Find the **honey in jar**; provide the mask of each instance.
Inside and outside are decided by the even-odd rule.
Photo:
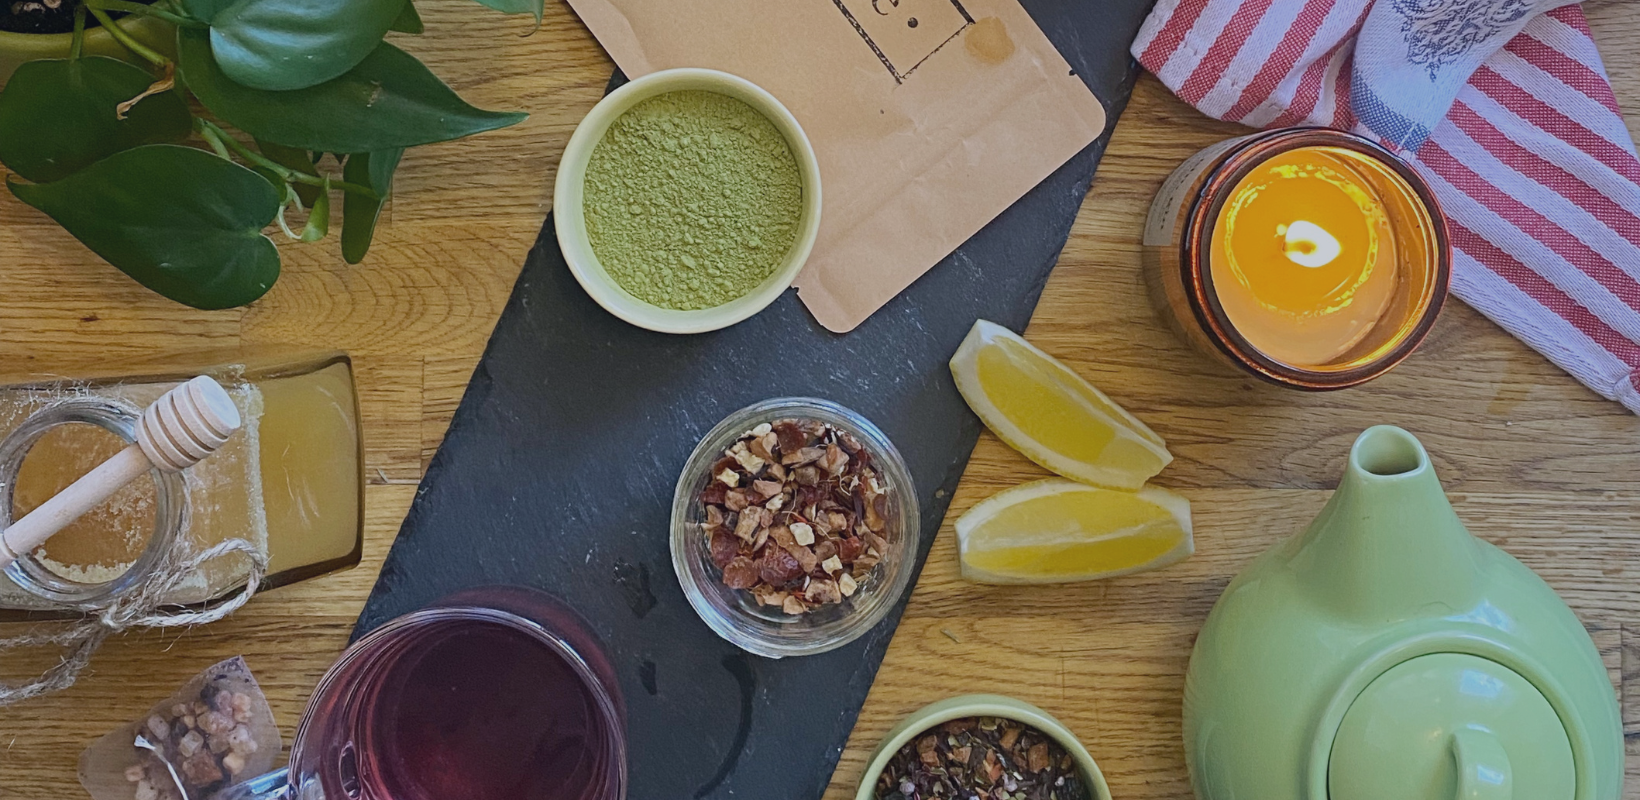
[[[0,387],[0,518],[16,520],[131,443],[137,414],[160,395],[195,374],[210,374],[226,388],[246,424],[213,455],[181,473],[154,472],[127,485],[11,566],[0,579],[0,614],[95,608],[131,589],[156,568],[163,553],[197,553],[229,539],[243,539],[268,558],[264,590],[358,563],[362,530],[362,454],[351,362],[342,353],[296,353],[265,349],[260,351],[204,354],[159,359],[151,365],[128,365],[128,374],[69,380],[27,380]],[[202,565],[167,596],[173,603],[201,603],[226,595],[246,581],[247,560],[227,557]]]

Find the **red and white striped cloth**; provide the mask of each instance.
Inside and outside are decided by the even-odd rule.
[[[1640,414],[1640,167],[1581,8],[1564,0],[1257,0],[1159,0],[1132,47],[1134,56],[1180,97],[1211,116],[1259,127],[1318,125],[1354,130],[1401,152],[1429,179],[1448,217],[1454,251],[1453,293],[1601,394]],[[1466,51],[1490,26],[1505,33],[1464,69],[1425,127],[1408,136],[1403,115],[1385,112],[1378,94],[1394,100],[1406,94],[1393,80],[1374,88],[1377,73],[1359,66],[1385,54],[1356,51],[1386,47],[1380,17],[1398,19],[1398,36],[1418,36],[1419,14],[1455,16],[1470,41],[1436,40],[1435,50]]]

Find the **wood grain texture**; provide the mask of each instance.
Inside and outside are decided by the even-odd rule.
[[[1243,130],[1201,117],[1145,77],[1120,124],[1028,334],[1166,436],[1178,459],[1157,481],[1192,498],[1199,554],[1168,570],[1099,583],[1039,588],[982,587],[959,580],[949,520],[943,529],[826,797],[849,798],[872,748],[902,715],[938,698],[974,691],[1002,691],[1041,705],[1079,733],[1101,764],[1118,799],[1189,797],[1180,738],[1181,687],[1194,634],[1230,577],[1264,548],[1297,530],[1324,504],[1355,433],[1374,422],[1400,423],[1424,438],[1461,515],[1472,529],[1525,560],[1566,597],[1591,630],[1621,690],[1633,772],[1640,769],[1640,420],[1582,387],[1472,311],[1454,302],[1421,353],[1384,379],[1345,393],[1306,395],[1277,390],[1217,367],[1187,350],[1155,320],[1142,294],[1137,241],[1148,200],[1170,170],[1195,150]],[[113,358],[216,345],[273,342],[344,348],[356,355],[367,450],[365,562],[355,570],[268,593],[225,622],[191,631],[132,635],[110,641],[77,687],[0,713],[0,800],[83,796],[74,776],[78,754],[94,737],[136,716],[198,670],[223,657],[243,653],[264,686],[288,740],[311,688],[342,647],[548,208],[555,165],[573,127],[601,94],[612,65],[564,5],[549,2],[543,27],[531,35],[528,19],[475,12],[466,0],[421,0],[428,36],[398,40],[480,107],[527,109],[525,124],[462,142],[416,149],[407,156],[371,255],[362,266],[344,265],[333,242],[283,247],[285,273],[271,294],[248,309],[204,313],[185,309],[142,290],[20,202],[0,196],[0,359],[19,372],[57,370],[97,353]],[[1585,4],[1623,107],[1640,110],[1640,15],[1625,0],[1588,0]],[[953,501],[952,517],[999,490],[1045,473],[986,434]],[[0,656],[0,676],[16,678],[49,663],[49,653]],[[1640,773],[1626,795],[1640,800]]]

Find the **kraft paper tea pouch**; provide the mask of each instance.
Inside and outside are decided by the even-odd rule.
[[[185,684],[171,697],[153,707],[147,715],[100,738],[83,753],[79,765],[79,780],[95,800],[206,800],[223,788],[271,770],[282,749],[282,741],[266,699],[241,657],[235,657],[212,666]]]

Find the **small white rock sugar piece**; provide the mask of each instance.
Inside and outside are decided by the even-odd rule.
[[[772,424],[765,422],[757,425],[749,432],[752,437],[760,437],[766,435],[772,431]]]
[[[762,468],[765,463],[763,459],[747,450],[743,448],[731,455],[739,465],[748,472],[754,474],[758,473]]]
[[[800,522],[795,522],[788,526],[797,544],[804,546],[812,546],[815,541],[815,536],[813,528],[809,524]]]
[[[241,724],[228,734],[227,739],[230,748],[237,753],[253,753],[259,748],[249,728]]]
[[[838,580],[838,585],[841,592],[844,597],[848,597],[855,593],[858,587],[856,580],[849,573],[844,573]]]

